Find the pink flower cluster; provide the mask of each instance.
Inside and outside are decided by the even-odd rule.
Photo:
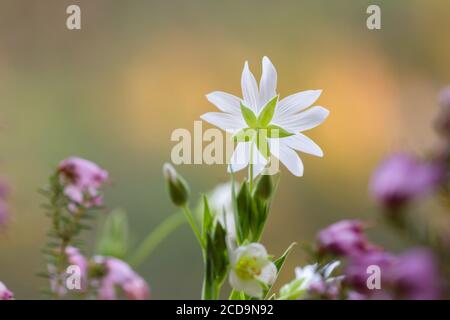
[[[347,262],[344,282],[353,290],[349,295],[349,299],[437,299],[441,297],[440,275],[435,257],[430,250],[422,248],[413,249],[399,255],[389,253],[370,243],[363,232],[362,222],[345,220],[336,223],[319,232],[317,240],[321,252],[344,258]],[[367,285],[368,274],[366,269],[372,265],[379,267],[381,272],[381,289],[369,289]]]
[[[67,247],[66,250],[67,261],[69,265],[75,265],[80,268],[81,276],[81,292],[85,291],[87,287],[95,289],[96,297],[101,300],[115,300],[120,297],[119,293],[123,293],[124,298],[131,300],[143,300],[148,299],[150,294],[149,288],[145,280],[136,273],[128,264],[118,258],[98,256],[94,257],[91,262],[75,247]],[[57,290],[59,296],[63,296],[68,292],[65,288],[61,290],[53,280],[51,286],[53,291]],[[100,270],[99,275],[95,275],[89,276],[89,267]]]
[[[370,190],[373,197],[381,206],[390,209],[396,209],[413,200],[425,195],[437,187],[442,180],[444,175],[444,168],[440,163],[426,162],[406,153],[400,153],[392,155],[383,161],[374,174],[371,181]]]
[[[64,160],[59,164],[58,169],[59,176],[64,188],[64,192],[71,202],[69,206],[70,211],[75,212],[80,207],[89,208],[103,205],[102,204],[102,196],[100,192],[100,188],[108,179],[108,173],[93,162],[77,157],[71,157]]]
[[[98,291],[98,298],[102,300],[113,300],[117,299],[117,289],[121,290],[127,299],[134,300],[146,300],[149,296],[149,289],[147,284],[144,279],[134,272],[128,264],[118,258],[97,256],[94,260],[98,264],[105,266],[106,273],[100,280]]]

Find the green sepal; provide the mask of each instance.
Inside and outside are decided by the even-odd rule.
[[[245,106],[242,103],[240,104],[241,112],[245,121],[250,128],[254,128],[257,127],[258,121],[258,119],[254,113],[251,109]]]
[[[268,126],[267,127],[267,137],[270,138],[283,138],[295,135],[294,133],[289,132],[281,127],[280,127],[276,125],[272,124]]]
[[[276,105],[278,101],[278,95],[277,95],[268,102],[263,109],[259,115],[257,120],[259,127],[263,128],[267,126],[269,124],[273,117]]]

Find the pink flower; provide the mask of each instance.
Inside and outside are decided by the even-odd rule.
[[[117,293],[116,289],[118,288],[122,290],[126,298],[132,300],[146,300],[149,296],[149,289],[145,280],[132,270],[130,266],[121,260],[110,257],[96,257],[96,262],[103,264],[106,268],[106,275],[100,280],[99,295],[99,299],[106,300],[113,300],[117,299]]]
[[[437,164],[424,162],[408,154],[401,153],[392,155],[381,163],[373,175],[370,188],[373,198],[381,205],[386,208],[395,209],[405,204],[426,194],[432,190],[439,184],[443,177],[444,172],[442,166]]]
[[[441,286],[441,278],[434,255],[427,249],[417,248],[408,251],[397,256],[384,252],[373,252],[360,255],[351,258],[345,272],[345,281],[355,290],[354,295],[359,294],[367,299],[398,299],[421,300],[429,300],[441,298],[442,289]],[[381,288],[369,290],[366,283],[369,276],[367,272],[367,268],[374,265],[380,267]],[[351,300],[355,296],[349,296]]]
[[[12,300],[13,298],[13,294],[0,280],[0,300]]]
[[[363,232],[365,230],[362,222],[355,220],[343,220],[329,226],[318,233],[317,239],[319,246],[319,250],[327,252],[337,255],[352,256],[369,250],[373,250],[375,247],[369,243]]]
[[[81,279],[81,291],[85,290],[87,286],[88,266],[88,260],[81,253],[78,248],[70,246],[65,249],[67,261],[67,267],[74,265],[79,267],[80,271]],[[66,281],[68,274],[65,272],[59,274],[54,265],[48,265],[48,271],[50,275],[49,279],[52,292],[57,293],[61,298],[67,294]]]
[[[72,202],[69,206],[70,211],[76,211],[78,206],[82,206],[88,208],[102,205],[102,197],[99,191],[101,187],[108,179],[108,173],[93,162],[83,159],[75,157],[71,157],[62,161],[59,166],[58,169],[62,184],[64,185],[64,193]]]
[[[66,249],[67,260],[70,266],[71,265],[75,265],[79,267],[80,268],[81,276],[81,280],[82,286],[81,290],[84,290],[86,288],[88,271],[88,261],[85,256],[81,254],[81,252],[77,248],[69,246]]]

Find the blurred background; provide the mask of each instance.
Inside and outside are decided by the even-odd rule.
[[[367,193],[367,186],[373,169],[384,155],[396,149],[424,152],[437,142],[431,124],[436,111],[436,95],[439,89],[450,82],[450,7],[447,0],[365,1],[361,0],[223,1],[190,0],[150,1],[138,0],[54,1],[0,0],[0,175],[13,187],[10,202],[12,217],[8,229],[0,235],[0,277],[19,299],[41,298],[38,289],[46,284],[34,274],[44,268],[40,250],[44,243],[48,221],[39,205],[44,201],[37,191],[61,159],[73,155],[90,159],[109,171],[113,184],[106,189],[107,208],[123,208],[129,215],[133,241],[137,243],[164,218],[175,211],[166,194],[161,169],[175,143],[170,141],[171,132],[178,127],[193,130],[193,123],[202,114],[215,109],[204,97],[208,92],[220,90],[240,95],[240,77],[244,61],[248,59],[256,78],[260,77],[260,61],[263,55],[269,56],[279,72],[278,90],[282,97],[306,89],[324,89],[318,104],[330,109],[331,114],[325,124],[308,133],[325,151],[323,160],[304,155],[305,175],[298,179],[282,168],[281,181],[263,241],[271,254],[280,255],[293,240],[302,243],[313,241],[316,231],[342,218],[375,219],[376,209]],[[138,270],[150,284],[154,299],[195,299],[200,297],[202,270],[200,251],[189,227],[185,224],[164,242]],[[190,181],[194,198],[227,179],[225,165],[185,165],[177,168]],[[392,250],[400,250],[408,244],[385,228],[375,228],[369,232],[372,239]],[[66,6],[79,4],[82,12],[82,30],[66,30]],[[305,263],[307,257],[299,246],[289,259],[280,279],[282,283],[292,278],[294,267]],[[368,4],[379,4],[382,10],[382,30],[371,31],[366,28]]]

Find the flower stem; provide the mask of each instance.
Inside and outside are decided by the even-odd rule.
[[[195,222],[191,212],[188,206],[184,204],[183,208],[183,212],[194,233],[202,249],[206,248],[205,247],[201,236],[198,228]]]
[[[250,193],[252,193],[253,187],[253,147],[254,146],[250,145],[250,155],[249,168],[248,172],[249,180],[249,189]]]
[[[141,243],[135,251],[129,260],[129,263],[134,267],[136,267],[146,260],[162,241],[175,230],[185,222],[184,217],[177,212],[177,213],[171,215],[161,222],[157,227],[153,229]]]

